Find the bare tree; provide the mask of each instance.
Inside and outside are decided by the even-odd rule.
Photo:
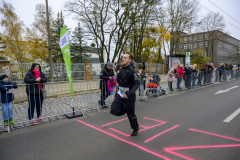
[[[196,30],[198,32],[204,32],[204,40],[205,50],[207,55],[212,58],[211,62],[212,61],[213,62],[213,47],[214,41],[218,40],[222,40],[226,39],[227,34],[226,33],[224,29],[225,29],[225,24],[223,16],[218,12],[216,12],[218,13],[210,12],[205,16],[204,15],[199,23],[200,24]]]
[[[149,5],[150,6],[154,5],[158,1],[154,0],[143,1],[135,0],[128,1],[120,0],[103,0],[99,1],[93,0],[74,0],[74,2],[69,1],[65,4],[65,8],[69,13],[74,15],[77,20],[81,21],[84,26],[88,31],[94,39],[96,44],[100,51],[99,55],[101,63],[105,52],[107,56],[107,61],[110,61],[110,53],[113,52],[113,57],[112,62],[118,57],[119,58],[121,53],[122,53],[127,42],[128,37],[133,29],[134,24],[140,22],[140,18],[146,13],[142,12],[147,9]]]
[[[165,29],[166,27],[169,31],[170,30],[172,37],[170,41],[170,49],[169,47],[170,55],[177,51],[177,45],[180,41],[183,34],[183,32],[188,30],[195,25],[198,17],[198,14],[200,10],[200,8],[197,1],[185,0],[169,0],[167,3],[166,10],[167,14],[165,18]]]

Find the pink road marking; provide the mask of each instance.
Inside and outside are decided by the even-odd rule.
[[[159,120],[158,120],[145,117],[144,118],[146,119],[159,122],[164,122]]]
[[[166,123],[167,122],[163,122],[161,123],[160,123],[156,125],[145,128],[141,130],[139,130],[139,132],[149,129],[162,125]]]
[[[194,129],[189,129],[189,130],[198,132],[207,134],[220,137],[233,140],[238,141],[240,142],[240,139],[233,138],[221,135],[211,133],[198,130]]]
[[[109,123],[102,125],[102,127],[116,123],[123,121],[128,119],[129,118],[125,118],[123,119]]]
[[[145,128],[149,128],[144,126],[142,126],[144,125],[140,125],[138,126]]]
[[[167,152],[183,158],[187,160],[195,160],[191,158],[190,158],[178,153],[172,151],[176,150],[180,150],[191,149],[198,149],[213,148],[220,148],[235,147],[240,147],[240,144],[230,144],[228,145],[217,145],[201,146],[195,146],[183,147],[179,147],[165,148],[164,150]]]
[[[155,152],[149,150],[143,147],[136,144],[123,139],[116,136],[110,133],[100,129],[92,125],[86,123],[80,120],[75,120],[87,126],[97,130],[108,135],[121,141],[127,143],[140,149],[151,154],[164,159],[166,160],[170,160],[170,159],[159,154]]]
[[[129,135],[122,132],[113,128],[110,128],[110,130],[114,131],[125,136],[130,136],[130,133]]]
[[[146,140],[145,143],[146,143],[161,135],[165,133],[174,129],[175,128],[179,127],[179,125],[177,125],[175,126],[160,133]]]

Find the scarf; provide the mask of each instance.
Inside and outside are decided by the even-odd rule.
[[[33,69],[31,70],[34,72],[35,76],[36,79],[40,77],[41,73],[39,69],[39,71],[37,71]],[[42,84],[39,84],[40,91],[42,88]],[[38,83],[39,83],[39,82],[38,81]]]

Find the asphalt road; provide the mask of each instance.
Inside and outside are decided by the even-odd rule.
[[[131,160],[135,159],[148,160],[166,159],[177,160],[240,160],[240,132],[239,127],[240,123],[240,114],[227,123],[223,121],[240,108],[240,87],[229,90],[225,89],[240,85],[240,80],[235,80],[230,82],[217,84],[210,86],[197,89],[180,92],[170,95],[150,99],[149,102],[142,102],[136,105],[136,112],[139,122],[141,131],[137,137],[132,137],[128,135],[132,132],[126,115],[120,117],[116,117],[110,114],[108,108],[99,113],[89,113],[88,116],[69,120],[65,119],[15,130],[10,134],[5,133],[0,136],[0,159],[3,160],[23,159],[21,160],[36,159],[56,159],[61,160],[72,159],[91,160],[95,159],[102,160]],[[218,90],[227,90],[221,94],[214,95]]]

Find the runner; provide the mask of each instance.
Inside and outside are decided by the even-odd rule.
[[[139,85],[138,77],[135,71],[135,70],[130,67],[130,63],[133,59],[133,55],[131,52],[127,52],[123,55],[122,62],[122,66],[123,66],[121,70],[118,74],[117,76],[117,80],[119,84],[119,88],[117,90],[117,95],[114,100],[111,106],[111,114],[118,116],[123,116],[126,112],[131,125],[131,127],[133,130],[131,136],[136,136],[138,135],[139,127],[135,113],[135,102],[136,98],[135,91],[138,89]]]

